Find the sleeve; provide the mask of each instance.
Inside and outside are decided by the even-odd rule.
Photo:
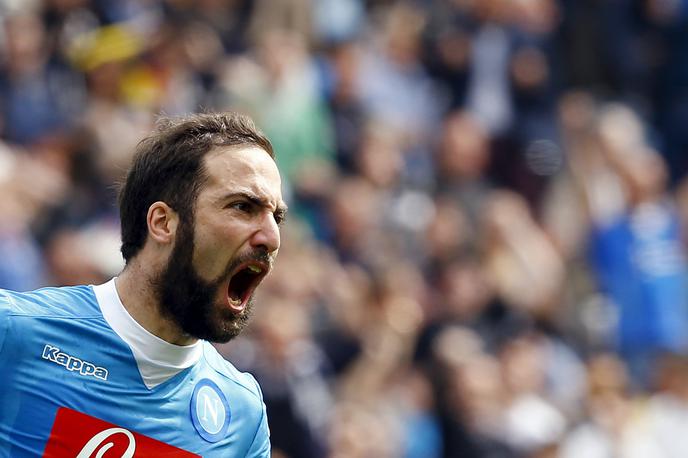
[[[263,401],[258,384],[256,382],[260,395],[260,402],[262,409],[260,420],[251,445],[246,455],[246,458],[270,458],[271,454],[270,433],[267,420],[267,416],[265,403]]]

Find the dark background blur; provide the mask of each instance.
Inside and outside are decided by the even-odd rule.
[[[176,115],[205,110],[236,110],[250,114],[274,142],[291,209],[277,268],[262,288],[253,324],[245,335],[219,349],[241,369],[253,372],[262,384],[269,415],[275,457],[392,458],[462,457],[665,458],[688,457],[688,303],[686,257],[688,206],[688,0],[255,0],[3,0],[0,11],[0,287],[24,291],[41,286],[104,282],[122,269],[115,192],[137,142],[151,129],[158,114]]]

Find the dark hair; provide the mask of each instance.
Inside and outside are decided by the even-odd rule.
[[[209,151],[218,146],[251,145],[262,148],[274,159],[273,147],[265,135],[258,130],[250,118],[236,113],[207,113],[196,114],[181,118],[159,118],[155,132],[138,144],[131,167],[119,194],[122,244],[121,251],[126,263],[136,255],[144,245],[148,232],[146,219],[149,207],[156,201],[164,201],[180,215],[180,224],[192,224],[195,200],[207,177],[202,160]]]

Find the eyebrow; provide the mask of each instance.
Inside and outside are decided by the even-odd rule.
[[[245,199],[251,203],[257,206],[265,208],[270,208],[270,205],[267,200],[253,193],[246,191],[241,191],[237,192],[232,192],[225,195],[221,197],[220,201],[225,201],[240,197]],[[277,203],[274,213],[275,214],[283,217],[287,213],[288,209],[287,205],[283,203]]]

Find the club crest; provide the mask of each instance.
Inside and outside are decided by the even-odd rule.
[[[217,442],[226,436],[231,416],[228,403],[226,397],[217,385],[212,381],[208,379],[202,379],[195,387],[191,399],[190,412],[193,425],[201,437],[207,441],[212,443]]]

